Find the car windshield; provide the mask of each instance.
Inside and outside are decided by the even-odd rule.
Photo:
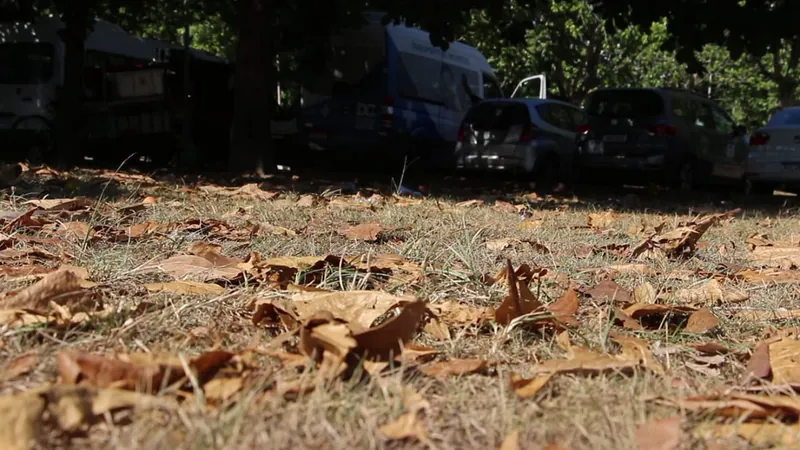
[[[48,82],[52,78],[54,71],[54,48],[51,44],[42,42],[7,42],[0,44],[0,84],[39,84]]]
[[[767,126],[800,126],[800,108],[786,108],[788,109],[783,109],[774,113],[767,124]]]
[[[643,90],[608,90],[598,91],[590,96],[586,110],[588,115],[600,117],[650,117],[658,115],[662,113],[664,108],[664,104],[660,95],[653,91],[641,89]]]

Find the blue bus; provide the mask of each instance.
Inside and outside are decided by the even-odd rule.
[[[439,167],[449,167],[462,118],[471,106],[483,99],[503,97],[500,85],[489,62],[477,49],[459,42],[451,43],[446,52],[432,45],[427,32],[401,24],[381,24],[382,13],[366,14],[367,24],[357,29],[346,31],[332,37],[332,56],[325,72],[303,88],[302,103],[298,126],[305,135],[310,149],[331,154],[345,161],[358,159],[368,162],[410,162],[417,158]]]

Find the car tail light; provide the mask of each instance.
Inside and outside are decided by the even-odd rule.
[[[765,145],[769,142],[770,136],[764,133],[759,133],[751,136],[749,142],[751,147],[752,146],[761,146]]]
[[[588,133],[591,129],[591,127],[587,124],[580,124],[578,125],[577,125],[575,130],[577,134],[584,134]]]
[[[523,143],[530,142],[535,139],[535,135],[536,127],[531,124],[526,124],[523,128],[519,140],[519,142]]]
[[[657,136],[673,136],[677,135],[677,129],[675,126],[667,124],[658,124],[654,125],[648,125],[644,128],[651,134]]]
[[[465,130],[463,125],[459,127],[457,137],[457,141],[460,142],[464,142],[465,138]]]

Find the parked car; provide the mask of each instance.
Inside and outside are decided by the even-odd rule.
[[[735,124],[728,113],[715,102],[685,90],[665,88],[604,88],[592,92],[586,100],[584,121],[578,125],[575,164],[581,174],[610,176],[610,172],[621,171],[629,176],[638,175],[650,181],[659,181],[684,191],[690,190],[700,185],[713,182],[742,183],[747,162],[748,146],[745,140],[746,129]]]
[[[800,107],[788,107],[775,112],[764,127],[758,129],[750,136],[750,149],[745,177],[750,191],[756,193],[772,194],[776,188],[784,187],[790,190],[796,190],[800,185]]]
[[[464,117],[459,130],[455,149],[457,169],[513,171],[530,175],[542,185],[551,185],[556,182],[567,180],[571,174],[575,142],[575,127],[583,121],[584,113],[580,108],[569,103],[551,99],[514,98],[486,100],[472,107]]]

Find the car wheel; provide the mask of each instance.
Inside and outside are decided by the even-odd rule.
[[[558,157],[551,153],[542,158],[541,158],[536,165],[534,177],[537,187],[545,191],[551,190],[559,180],[559,171],[560,167]]]
[[[767,183],[760,183],[754,182],[750,180],[744,179],[744,189],[745,195],[751,196],[771,196],[774,194],[775,186],[771,184]]]
[[[690,192],[695,189],[696,179],[696,163],[692,160],[683,160],[680,164],[675,175],[674,186],[679,192],[684,193]]]

